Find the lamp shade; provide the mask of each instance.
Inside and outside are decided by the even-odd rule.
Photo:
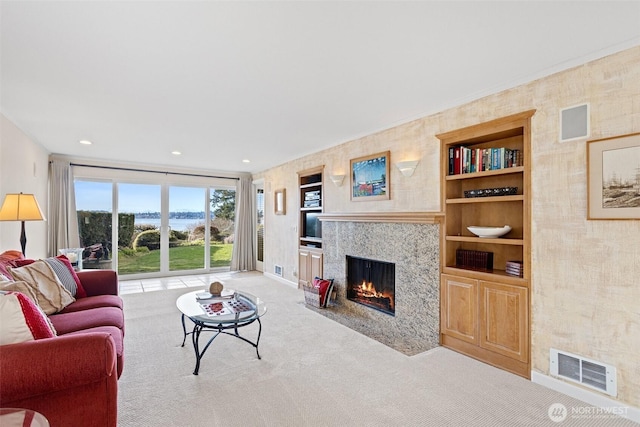
[[[44,216],[36,199],[33,194],[26,194],[21,193],[17,194],[7,194],[0,210],[0,221],[40,221],[45,220]]]

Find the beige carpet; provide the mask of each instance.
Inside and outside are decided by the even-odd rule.
[[[226,282],[227,287],[250,292],[261,297],[269,307],[264,319],[259,361],[253,347],[233,337],[222,335],[217,338],[203,358],[199,376],[192,375],[195,359],[190,341],[181,348],[182,334],[179,312],[174,304],[177,296],[190,290],[170,290],[124,295],[126,323],[124,372],[119,382],[119,425],[124,427],[165,426],[539,426],[638,426],[629,420],[609,416],[577,418],[571,415],[572,408],[582,408],[588,405],[441,347],[409,357],[306,308],[302,292],[256,273],[244,273]],[[548,416],[549,407],[555,403],[563,403],[570,413],[565,422],[555,423]],[[256,323],[240,331],[254,339],[258,329]]]

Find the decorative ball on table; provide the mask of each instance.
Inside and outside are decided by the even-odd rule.
[[[209,293],[214,296],[220,296],[224,287],[222,283],[218,281],[216,281],[211,283],[209,289]]]

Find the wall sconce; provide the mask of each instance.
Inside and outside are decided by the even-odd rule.
[[[408,177],[412,176],[419,162],[420,161],[416,160],[414,161],[404,161],[396,163],[396,166],[404,176]]]
[[[345,177],[344,173],[340,175],[331,175],[330,178],[334,185],[338,186],[339,188],[342,184]]]

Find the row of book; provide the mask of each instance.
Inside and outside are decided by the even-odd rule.
[[[520,261],[507,261],[506,264],[506,273],[510,275],[521,277],[523,277],[523,263]]]
[[[449,175],[487,171],[519,166],[523,165],[522,151],[517,149],[502,148],[470,148],[462,146],[449,147]]]
[[[456,266],[462,267],[484,269],[493,270],[493,252],[460,249],[456,249]]]

